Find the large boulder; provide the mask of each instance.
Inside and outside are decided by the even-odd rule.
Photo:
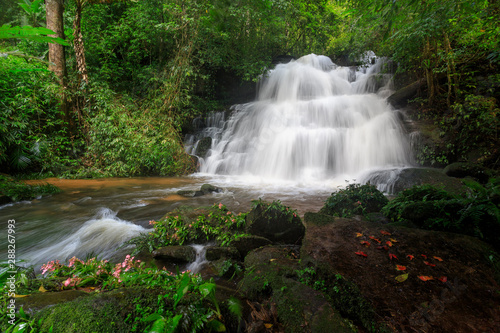
[[[336,218],[329,223],[323,219],[315,219],[316,223],[307,223],[307,230],[300,253],[302,262],[314,267],[319,279],[331,284],[337,281],[348,281],[349,283],[330,288],[326,291],[341,314],[369,329],[374,318],[381,327],[390,327],[391,331],[402,332],[416,331],[421,332],[494,332],[500,325],[500,289],[495,281],[495,272],[491,264],[499,259],[489,246],[475,238],[457,234],[377,224],[358,220]],[[366,304],[371,304],[376,315],[371,315],[371,310]],[[346,288],[354,291],[345,294]],[[363,305],[363,298],[369,301]]]
[[[461,162],[457,162],[449,165],[445,167],[443,171],[447,176],[459,178],[463,178],[470,177],[476,179],[483,184],[488,182],[488,180],[492,175],[491,171],[483,167],[476,164],[470,163]]]
[[[259,248],[263,246],[270,245],[272,242],[268,239],[263,237],[252,235],[244,236],[239,237],[231,242],[231,245],[237,249],[242,259],[251,251],[255,249]]]
[[[247,227],[247,231],[248,233],[266,238],[274,242],[288,244],[300,244],[305,232],[305,228],[299,216],[293,211],[279,202],[274,202],[270,204],[262,201],[258,201],[246,217]]]

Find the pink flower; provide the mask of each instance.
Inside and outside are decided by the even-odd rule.
[[[69,278],[64,282],[64,286],[67,287],[69,286],[71,282],[71,278]]]
[[[227,215],[231,215],[231,211],[230,213],[228,210]]]
[[[219,203],[218,207],[219,205],[219,209],[222,209],[223,205],[222,203]]]

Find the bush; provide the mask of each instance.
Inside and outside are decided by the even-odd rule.
[[[61,190],[55,186],[51,184],[44,184],[30,185],[19,182],[14,181],[0,174],[0,195],[4,195],[8,197],[13,201],[31,200],[40,196],[58,193]]]
[[[500,180],[491,178],[489,183],[484,186],[474,181],[467,180],[463,181],[468,188],[468,193],[461,196],[454,196],[443,190],[428,185],[418,186],[405,190],[383,208],[382,212],[394,222],[409,222],[418,227],[425,229],[454,232],[477,237],[500,249],[500,211],[499,207],[500,199]]]
[[[388,202],[388,200],[375,186],[368,184],[364,185],[356,184],[349,184],[346,188],[333,193],[326,201],[320,212],[321,213],[334,216],[345,217],[349,217],[353,215],[363,215],[369,213],[380,211]]]

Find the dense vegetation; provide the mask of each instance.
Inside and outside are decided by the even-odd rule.
[[[53,7],[47,6],[40,0],[1,3],[0,30],[0,100],[0,165],[2,171],[12,174],[49,174],[79,177],[183,174],[192,170],[193,162],[183,153],[181,134],[193,118],[207,111],[222,108],[232,100],[227,88],[237,86],[243,81],[254,81],[280,55],[301,56],[312,52],[327,55],[342,64],[356,64],[364,52],[370,49],[380,56],[391,56],[398,65],[398,71],[423,82],[420,97],[415,101],[421,108],[420,116],[438,121],[445,144],[440,147],[427,147],[420,159],[445,163],[473,156],[475,160],[493,167],[498,165],[498,114],[500,50],[498,44],[500,31],[497,18],[500,12],[500,4],[492,1],[367,1],[362,0],[342,1],[268,1],[244,0],[236,2],[223,0],[199,1],[158,0],[135,1],[66,0],[62,14],[63,33],[58,40],[49,37],[45,26],[52,26]],[[47,56],[48,41],[65,44],[63,58],[66,72],[65,76],[52,67]]]

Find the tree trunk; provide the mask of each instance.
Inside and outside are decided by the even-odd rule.
[[[60,108],[63,115],[63,119],[67,124],[71,133],[71,120],[68,108],[66,93],[66,66],[64,46],[56,43],[49,43],[49,70],[53,71],[58,78],[61,89],[61,104]],[[46,14],[47,28],[55,32],[52,36],[64,39],[63,15],[64,7],[63,0],[46,0]]]
[[[82,33],[81,32],[81,23],[83,3],[82,0],[76,0],[76,9],[75,18],[73,26],[74,32],[73,30],[75,55],[77,63],[77,68],[79,72],[80,78],[83,81],[88,85],[88,75],[86,66],[85,51]]]
[[[428,37],[427,38],[424,51],[424,60],[427,60],[427,63],[424,64],[427,82],[428,96],[428,103],[429,105],[433,105],[435,95],[434,76],[433,78],[432,64],[430,60],[431,59],[431,55],[430,44]]]

